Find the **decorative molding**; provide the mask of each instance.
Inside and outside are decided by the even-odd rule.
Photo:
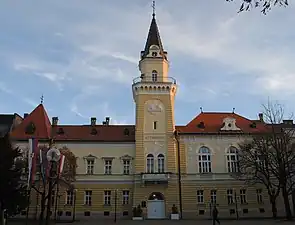
[[[84,160],[89,160],[93,159],[93,160],[97,159],[97,157],[91,154],[88,155],[83,157]]]
[[[115,159],[115,157],[109,156],[105,156],[101,157],[101,159],[106,160],[111,160]]]
[[[127,154],[126,154],[124,155],[120,157],[119,156],[120,160],[132,160],[135,158]]]
[[[235,118],[227,117],[225,119],[224,117],[223,124],[224,124],[223,127],[219,130],[224,131],[239,131],[242,130],[238,127],[237,127],[236,123],[236,119]]]
[[[165,136],[163,135],[159,136],[153,135],[148,135],[144,137],[144,140],[147,141],[158,141],[159,140],[164,141],[165,140]]]

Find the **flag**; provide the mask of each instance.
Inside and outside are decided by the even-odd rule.
[[[29,172],[28,177],[28,186],[30,186],[33,182],[34,184],[35,179],[36,169],[37,160],[38,150],[38,141],[37,139],[31,138],[30,140],[29,138],[29,143],[28,160],[28,168]]]
[[[62,174],[64,166],[65,160],[65,155],[61,154],[59,165],[59,169],[58,172],[59,176]]]
[[[40,174],[42,177],[43,184],[47,183],[46,182],[45,170],[44,167],[45,169],[46,160],[44,160],[44,153],[42,149],[40,149],[39,156],[40,162],[39,160],[40,166]]]

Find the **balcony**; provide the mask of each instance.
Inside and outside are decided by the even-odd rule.
[[[147,183],[154,184],[164,184],[168,183],[168,181],[170,177],[170,173],[141,173],[141,177],[142,183],[149,184]]]
[[[155,84],[172,84],[176,85],[176,79],[175,79],[172,77],[158,77],[157,81],[153,81],[151,77],[149,78],[150,77],[145,77],[139,76],[141,77],[138,77],[134,79],[133,80],[133,85],[140,83]]]

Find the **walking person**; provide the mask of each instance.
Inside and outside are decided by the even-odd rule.
[[[214,205],[212,214],[213,218],[213,225],[217,224],[214,222],[218,222],[216,223],[220,224],[220,222],[218,218],[218,211],[215,205]]]

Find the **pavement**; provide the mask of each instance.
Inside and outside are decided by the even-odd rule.
[[[135,225],[139,224],[146,225],[160,225],[158,224],[165,225],[169,225],[173,224],[178,225],[176,224],[183,225],[213,225],[212,221],[208,220],[182,220],[178,221],[164,220],[146,220],[142,221],[122,220],[118,220],[116,223],[112,220],[105,220],[100,220],[78,221],[71,223],[57,223],[51,222],[50,225],[56,224],[65,225],[93,225],[102,224],[107,225],[107,224],[130,225]],[[278,225],[283,224],[281,225],[295,224],[295,221],[273,220],[266,219],[264,220],[238,220],[240,221],[234,220],[221,220],[221,225],[251,225],[249,224],[258,225]],[[7,225],[26,225],[25,221],[8,221]],[[36,221],[31,221],[27,224],[30,225],[36,225],[39,223]]]

